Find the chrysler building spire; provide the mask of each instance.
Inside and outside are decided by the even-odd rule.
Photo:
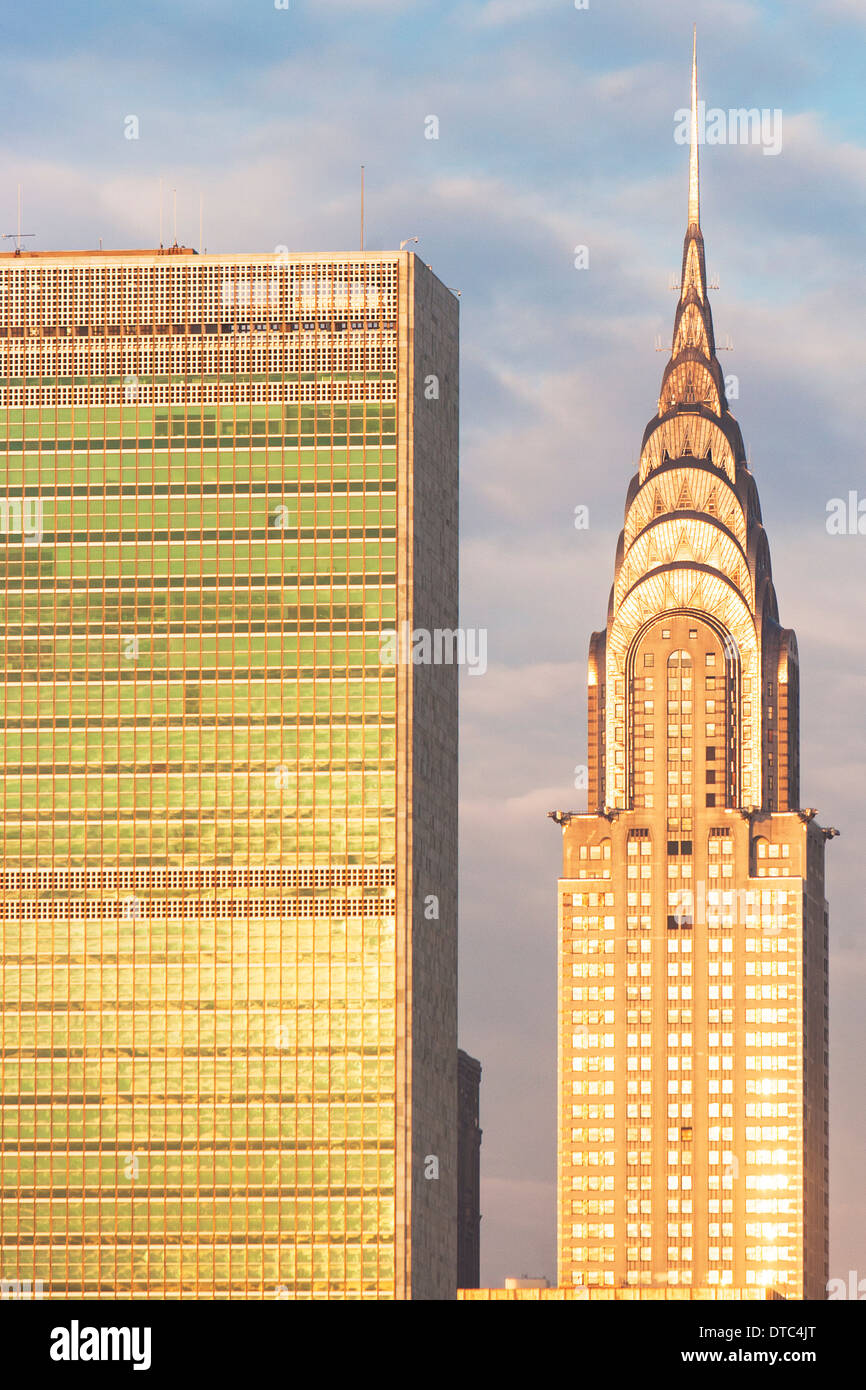
[[[666,370],[659,402],[659,414],[682,404],[690,407],[697,402],[707,406],[717,417],[727,413],[723,373],[716,357],[712,318],[709,302],[703,238],[700,226],[696,41],[696,30],[693,40],[690,134],[688,221],[683,250],[680,296],[674,325],[671,359]]]
[[[696,25],[693,36],[693,52],[691,98],[690,149],[689,184],[689,210],[688,221],[689,227],[699,227],[700,219],[698,137],[697,96]]]

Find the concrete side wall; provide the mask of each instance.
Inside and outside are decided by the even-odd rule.
[[[412,958],[411,979],[412,1065],[411,1298],[416,1299],[455,1299],[457,1278],[457,883],[458,667],[453,664],[421,664],[412,667]],[[414,423],[412,585],[413,627],[452,630],[458,627],[458,302],[420,260],[411,258],[414,288],[412,419]]]

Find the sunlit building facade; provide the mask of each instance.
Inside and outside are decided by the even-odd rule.
[[[828,917],[823,888],[825,832],[799,800],[798,656],[794,632],[780,626],[760,505],[715,349],[699,214],[697,140],[692,138],[687,230],[671,354],[628,495],[606,628],[592,636],[589,665],[589,814],[554,813],[563,828],[564,872],[559,884],[559,1284],[562,1288],[776,1290],[787,1298],[824,1298],[828,1252]]]
[[[382,630],[457,625],[457,300],[412,254],[216,256],[174,247],[156,252],[19,253],[0,257],[0,468],[4,470],[2,707],[2,993],[0,1017],[0,1278],[40,1282],[47,1298],[453,1298],[456,1279],[456,668],[383,662]]]

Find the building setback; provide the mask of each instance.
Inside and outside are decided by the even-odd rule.
[[[658,410],[644,432],[638,472],[630,484],[605,630],[592,636],[589,664],[589,814],[553,813],[563,830],[563,871],[559,886],[559,1285],[565,1289],[654,1288],[777,1290],[787,1298],[823,1299],[828,1271],[828,920],[824,891],[824,843],[829,834],[799,802],[798,650],[794,633],[780,625],[758,496],[715,350],[699,210],[697,140],[692,136],[689,208],[671,356],[662,380]]]
[[[412,254],[201,256],[177,246],[156,251],[27,253],[0,256],[0,467],[4,468],[2,736],[3,767],[0,1235],[3,1279],[40,1280],[49,1298],[453,1298],[457,1263],[456,826],[456,668],[382,663],[382,631],[457,626],[457,302]]]

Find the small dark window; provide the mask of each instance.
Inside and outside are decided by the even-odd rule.
[[[709,792],[706,796],[706,807],[715,807],[716,803],[716,799],[715,794]]]
[[[676,855],[679,853],[679,841],[675,840],[669,840],[667,843],[667,852],[669,856]]]
[[[716,774],[715,769],[708,769],[706,772],[706,780],[707,784],[711,785],[715,783],[716,779]]]
[[[690,839],[681,841],[680,848],[682,855],[691,855],[693,852],[693,844]]]
[[[713,761],[716,757],[716,748],[708,746],[706,748],[706,761]]]
[[[679,914],[668,915],[667,920],[668,929],[690,929],[693,923],[691,913],[677,913]]]

